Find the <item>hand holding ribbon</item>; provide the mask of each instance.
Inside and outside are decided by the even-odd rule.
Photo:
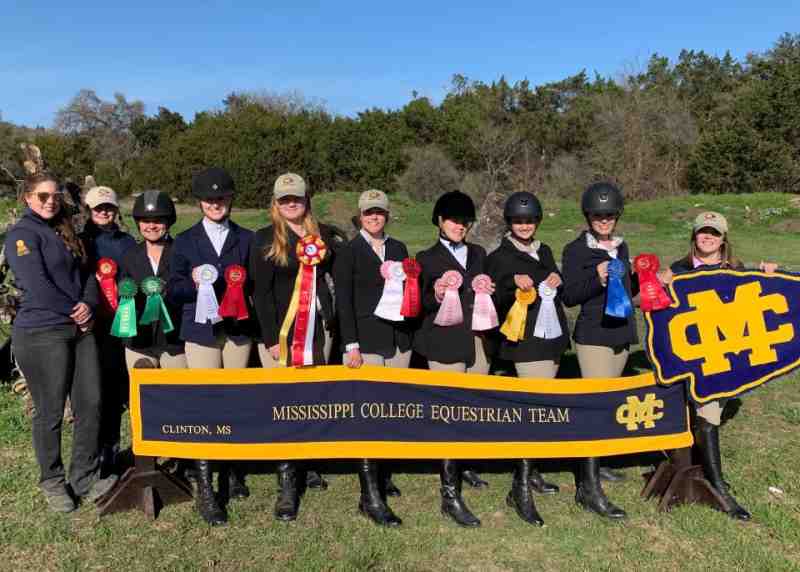
[[[403,298],[400,312],[402,316],[409,318],[417,317],[421,311],[421,299],[419,285],[419,277],[421,273],[421,265],[413,258],[405,258],[402,263],[403,270],[406,276],[406,280],[404,284]]]
[[[479,274],[472,280],[472,288],[475,293],[475,297],[472,318],[472,330],[477,331],[484,331],[492,329],[500,325],[495,307],[491,298],[491,294],[494,290],[494,286],[490,276],[483,274]]]
[[[117,310],[113,320],[110,334],[115,337],[126,338],[135,337],[137,334],[136,319],[135,298],[138,289],[134,279],[126,278],[119,283],[118,289],[120,298]]]
[[[605,310],[605,314],[612,317],[622,318],[626,318],[632,315],[633,311],[632,304],[624,285],[623,278],[627,271],[623,262],[617,259],[612,259],[608,264],[608,281]]]
[[[403,284],[406,279],[406,275],[404,271],[402,262],[388,260],[383,262],[380,268],[380,272],[385,281],[382,295],[374,313],[377,317],[392,321],[403,321],[404,318],[401,311],[403,300]]]
[[[518,288],[515,292],[515,301],[508,313],[500,331],[509,341],[516,342],[524,339],[527,319],[528,307],[536,300],[537,294],[534,289],[524,290]]]
[[[537,317],[534,328],[534,337],[545,339],[554,339],[562,336],[562,330],[559,321],[554,301],[556,296],[557,290],[549,285],[547,282],[541,282],[538,287],[539,296],[541,300]]]
[[[463,278],[460,272],[451,270],[444,273],[437,281],[440,287],[444,289],[444,295],[440,307],[434,320],[434,324],[441,326],[450,326],[463,323],[463,312],[458,291],[463,282]]]
[[[663,309],[669,307],[671,303],[671,299],[664,290],[663,286],[657,276],[660,264],[657,255],[649,253],[642,253],[635,257],[634,262],[634,267],[639,280],[640,290],[640,309],[645,312],[650,312]]]
[[[219,315],[224,318],[233,318],[237,320],[243,320],[248,318],[249,316],[245,299],[243,286],[247,276],[246,269],[240,265],[232,264],[225,269],[224,277],[227,285],[225,293],[219,307]]]
[[[147,325],[156,322],[160,322],[164,333],[168,333],[174,330],[174,326],[169,315],[162,296],[164,285],[163,281],[157,277],[152,276],[146,278],[141,282],[140,287],[141,291],[146,295],[146,302],[145,307],[139,321],[139,325]]]
[[[195,322],[201,324],[205,324],[209,321],[213,324],[219,323],[222,319],[219,315],[219,307],[217,298],[213,286],[218,278],[218,271],[212,264],[204,264],[194,269],[193,275],[196,279],[198,287],[195,316]]]
[[[102,294],[102,306],[107,315],[111,315],[118,307],[118,290],[116,282],[116,278],[118,267],[116,263],[113,259],[104,257],[99,260],[97,264],[96,278],[99,284]]]

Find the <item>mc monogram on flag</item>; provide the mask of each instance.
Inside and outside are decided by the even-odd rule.
[[[673,303],[666,309],[646,314],[648,330],[646,345],[659,382],[666,384],[687,380],[692,398],[700,403],[741,394],[791,370],[800,365],[800,340],[797,335],[800,318],[800,276],[789,274],[768,274],[752,271],[715,270],[689,273],[676,276],[669,288]]]

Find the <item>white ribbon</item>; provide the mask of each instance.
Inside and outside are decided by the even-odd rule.
[[[381,266],[381,274],[385,280],[382,295],[378,304],[375,309],[374,314],[378,317],[391,321],[403,321],[404,317],[402,316],[401,311],[403,296],[403,284],[406,279],[406,276],[400,261],[386,261]]]
[[[556,294],[556,290],[543,282],[538,286],[538,291],[540,298],[540,303],[539,310],[534,328],[534,337],[545,339],[554,339],[560,337],[562,333],[554,301]]]
[[[196,276],[198,283],[198,287],[195,316],[195,323],[204,324],[209,320],[213,325],[223,320],[219,315],[219,304],[213,286],[214,282],[218,279],[219,274],[216,268],[212,265],[208,264],[200,265],[196,270]]]

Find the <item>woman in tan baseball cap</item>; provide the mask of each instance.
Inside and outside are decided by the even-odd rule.
[[[693,222],[689,250],[686,256],[674,262],[669,268],[659,272],[659,279],[666,285],[672,280],[673,275],[694,271],[725,269],[736,270],[743,270],[746,266],[733,255],[733,248],[728,236],[729,228],[728,221],[722,214],[712,211],[699,213]],[[722,416],[727,400],[721,399],[708,402],[702,405],[695,404],[696,417],[693,421],[696,447],[699,453],[706,477],[724,500],[728,508],[726,512],[733,518],[740,520],[751,520],[751,514],[741,506],[729,491],[729,486],[722,474],[719,434]],[[761,261],[758,269],[767,273],[773,273],[777,268],[777,264]]]

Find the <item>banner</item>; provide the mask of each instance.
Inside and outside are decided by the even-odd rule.
[[[272,460],[353,458],[394,459],[460,459],[560,458],[614,455],[686,447],[692,444],[683,385],[667,387],[657,385],[652,374],[610,379],[531,379],[367,366],[354,370],[342,366],[271,369],[172,370],[135,369],[131,371],[131,413],[134,454],[206,459]]]
[[[646,349],[659,383],[670,384],[687,381],[691,398],[698,403],[739,395],[800,366],[800,276],[791,274],[766,274],[754,271],[713,270],[688,273],[675,276],[669,288],[673,302],[668,308],[645,314],[647,326]]]

